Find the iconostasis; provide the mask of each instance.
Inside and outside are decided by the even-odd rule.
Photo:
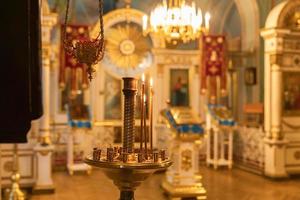
[[[58,163],[62,163],[65,156],[65,145],[67,141],[66,136],[69,131],[67,127],[67,115],[65,105],[71,100],[76,103],[89,105],[94,126],[89,132],[88,136],[95,144],[108,145],[113,142],[121,143],[122,125],[122,77],[131,76],[141,80],[143,72],[148,83],[151,77],[154,81],[154,108],[153,112],[154,122],[154,145],[164,145],[169,135],[158,134],[164,128],[160,111],[169,106],[190,106],[200,117],[205,118],[206,97],[201,94],[201,46],[197,40],[186,44],[173,44],[167,43],[156,35],[143,35],[143,12],[132,8],[121,8],[109,12],[104,15],[104,24],[106,44],[106,50],[104,59],[96,68],[95,79],[87,85],[86,81],[82,79],[83,71],[72,59],[68,60],[61,51],[60,44],[60,37],[56,36],[58,42],[53,44],[53,50],[51,78],[51,117],[54,130],[52,136],[55,143],[60,144],[54,153]],[[228,80],[226,85],[228,97],[222,99],[233,111],[236,118],[243,118],[243,113],[237,112],[243,103],[248,101],[249,95],[252,91],[252,86],[244,85],[244,64],[253,59],[252,54],[247,52],[241,54],[240,28],[228,36],[228,55],[231,62],[230,73],[226,75]],[[95,21],[94,25],[87,26],[77,25],[68,27],[73,29],[71,33],[83,37],[88,32],[93,36],[98,35],[99,23]],[[231,27],[236,26],[235,23],[229,24],[230,18],[236,18],[237,12],[237,6],[231,6],[232,16],[228,15],[224,23]],[[64,63],[79,68],[72,76],[72,67],[67,67],[62,77],[61,68]],[[75,153],[78,154],[78,160],[83,154],[83,148],[77,148],[81,142],[79,138],[75,146]],[[248,92],[237,93],[247,87]],[[137,119],[136,125],[138,131],[139,124]],[[136,117],[139,118],[139,112],[136,112]],[[75,73],[78,80],[74,79]],[[139,93],[136,98],[140,98]],[[237,19],[237,23],[241,22]]]
[[[197,101],[200,97],[198,85],[198,67],[200,57],[199,50],[183,50],[169,49],[165,48],[165,43],[159,38],[152,35],[148,36],[143,36],[142,24],[142,20],[144,13],[138,10],[126,8],[113,11],[104,16],[104,22],[106,33],[106,53],[104,59],[99,65],[95,81],[91,83],[90,94],[90,102],[93,109],[93,117],[96,125],[103,126],[112,125],[120,136],[121,132],[122,106],[122,97],[121,93],[122,83],[121,78],[125,76],[131,76],[141,80],[142,75],[144,72],[147,83],[152,77],[154,84],[154,115],[154,127],[158,127],[161,121],[159,112],[170,104],[173,106],[188,106],[197,107],[198,113],[200,113],[199,105]],[[157,137],[156,130],[154,133],[154,145],[156,145]],[[92,34],[98,30],[98,24],[91,31]],[[139,118],[139,112],[136,112],[136,117]],[[192,93],[195,98],[189,98]],[[137,129],[139,129],[139,124],[137,120]],[[139,93],[136,99],[140,99]],[[116,142],[121,140],[115,138]],[[139,107],[139,103],[137,103],[137,108]]]
[[[90,83],[84,79],[84,69],[62,52],[61,24],[56,25],[51,32],[51,41],[48,46],[51,50],[47,58],[51,67],[47,69],[49,73],[49,89],[45,89],[49,98],[45,98],[48,102],[47,123],[51,128],[51,138],[56,147],[53,153],[54,167],[59,166],[65,167],[66,161],[66,145],[68,141],[67,136],[70,131],[66,106],[70,102],[88,105],[93,123],[92,129],[78,131],[75,141],[75,161],[83,158],[86,145],[99,145],[103,146],[121,142],[122,127],[122,96],[121,92],[122,84],[121,77],[126,76],[133,76],[139,80],[144,72],[147,83],[152,77],[154,81],[154,145],[164,145],[168,139],[168,135],[160,134],[164,128],[160,111],[169,106],[190,106],[200,117],[205,118],[206,97],[200,94],[201,88],[201,45],[196,41],[185,44],[175,44],[166,43],[156,35],[143,35],[142,23],[144,12],[130,8],[122,8],[116,9],[115,7],[104,11],[104,25],[106,41],[106,50],[104,59],[96,68],[95,79]],[[226,7],[226,3],[219,3],[217,8],[213,12],[215,16],[212,21],[212,31],[218,34],[226,33],[228,44],[228,59],[233,64],[228,66],[227,83],[227,90],[228,96],[224,100],[233,111],[235,118],[239,120],[243,120],[243,112],[239,112],[243,107],[244,103],[254,101],[258,95],[253,95],[257,84],[253,83],[246,85],[244,78],[245,69],[250,65],[255,65],[255,55],[242,46],[246,43],[252,40],[246,36],[242,41],[240,36],[245,34],[242,28],[238,10],[240,5],[233,3],[229,4],[228,11],[221,24],[215,22],[220,17],[216,13]],[[71,37],[79,37],[83,38],[90,34],[94,36],[98,33],[99,25],[97,21],[95,9],[90,10],[93,6],[86,6],[91,15],[84,14],[82,8],[92,2],[75,1],[71,12],[68,30]],[[60,3],[56,4],[50,1],[55,10],[64,13],[64,6]],[[38,126],[33,126],[32,133],[38,135],[39,130]],[[239,137],[243,143],[248,142],[248,137],[244,139],[240,133]],[[256,140],[262,141],[261,137],[253,134]],[[259,77],[254,72],[251,77]],[[136,112],[136,118],[139,119],[139,112]],[[139,129],[138,119],[135,128]],[[241,160],[245,160],[243,156],[238,155]],[[61,22],[63,17],[59,16]],[[82,143],[85,138],[86,143]],[[245,149],[245,145],[240,148]]]
[[[89,132],[88,137],[92,140],[94,145],[101,144],[108,145],[113,142],[117,143],[121,143],[123,108],[122,101],[122,77],[127,76],[131,76],[141,80],[142,74],[145,74],[147,84],[152,77],[154,84],[154,108],[153,112],[154,122],[154,145],[156,146],[158,140],[163,145],[168,136],[160,135],[161,139],[157,138],[156,130],[160,129],[162,120],[159,112],[169,105],[174,106],[188,106],[193,107],[197,114],[204,116],[204,98],[200,95],[199,68],[199,64],[201,56],[197,42],[190,44],[187,49],[179,49],[171,45],[167,44],[160,38],[151,34],[147,36],[143,35],[142,24],[142,20],[144,13],[138,10],[129,8],[122,8],[110,12],[104,15],[104,24],[106,44],[106,49],[105,56],[102,62],[96,66],[97,70],[95,74],[95,78],[87,87],[86,82],[82,79],[83,71],[74,61],[63,54],[55,55],[60,57],[60,62],[54,59],[52,61],[53,66],[51,84],[51,116],[54,127],[54,133],[52,136],[55,142],[59,144],[54,156],[59,164],[65,158],[65,145],[67,142],[66,136],[69,130],[67,128],[67,117],[65,105],[70,101],[88,105],[90,109],[93,122],[93,127]],[[76,36],[84,37],[87,31],[86,26],[70,26],[69,27]],[[75,144],[75,154],[78,154],[78,160],[83,154],[83,150],[80,146],[80,136],[78,140]],[[99,27],[99,23],[94,23],[97,25],[89,27],[89,33],[93,36],[98,33]],[[62,76],[62,70],[59,66],[63,64],[69,64],[63,66],[72,66],[66,68]],[[73,75],[76,73],[77,81],[72,74],[72,69],[78,67],[76,71]],[[137,119],[136,127],[139,131],[139,122]],[[136,118],[139,119],[139,112],[136,112]],[[137,101],[137,108],[139,108],[139,101]],[[141,94],[137,94],[138,100]],[[57,53],[59,50],[56,46]],[[138,137],[135,141],[139,141]]]

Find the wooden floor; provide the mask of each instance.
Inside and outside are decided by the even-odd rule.
[[[203,183],[207,191],[208,200],[300,200],[300,179],[298,178],[288,179],[290,180],[274,181],[269,179],[236,169],[231,170],[233,171],[223,170],[214,170],[209,168],[203,167],[201,171],[203,175]],[[111,181],[109,180],[99,171],[94,170],[90,176],[81,174],[70,176],[64,172],[60,172],[54,173],[54,178],[56,190],[55,194],[51,195],[40,195],[32,196],[32,200],[118,200],[118,191]],[[136,192],[136,200],[161,200],[166,199],[160,187],[160,184],[165,174],[155,174],[141,185]]]

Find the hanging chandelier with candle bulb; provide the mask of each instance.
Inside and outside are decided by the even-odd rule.
[[[150,16],[144,15],[143,18],[143,31],[145,35],[152,33],[156,34],[163,37],[169,43],[177,44],[178,41],[182,41],[183,43],[187,43],[200,37],[201,35],[209,32],[210,13],[206,12],[203,17],[201,8],[197,8],[195,2],[189,4],[184,0],[164,0],[157,5],[153,11],[151,11]]]

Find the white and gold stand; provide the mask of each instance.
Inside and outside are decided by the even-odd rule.
[[[181,134],[183,135],[179,135],[174,139],[171,150],[171,157],[174,162],[172,166],[168,169],[166,177],[162,184],[162,187],[165,191],[170,199],[174,200],[177,199],[187,198],[206,199],[206,191],[201,182],[202,177],[199,173],[199,146],[201,142],[200,138],[196,139],[192,136]]]
[[[49,193],[54,193],[55,190],[52,178],[52,168],[50,162],[51,164],[51,158],[54,147],[51,145],[43,145],[39,144],[34,148],[37,168],[36,181],[33,191],[34,194]]]
[[[70,175],[73,175],[75,171],[86,171],[89,176],[91,173],[92,167],[88,165],[85,163],[74,163],[74,137],[73,133],[72,133],[74,129],[71,129],[71,130],[68,136],[67,151],[67,168]]]
[[[233,162],[232,156],[233,154],[233,130],[227,129],[223,129],[216,127],[212,128],[212,129],[207,131],[207,157],[206,161],[208,166],[212,164],[216,170],[219,166],[226,166],[230,169],[232,168]]]
[[[190,108],[176,107],[164,109],[161,113],[168,125],[172,131],[172,141],[169,148],[170,150],[171,158],[174,162],[172,166],[168,169],[166,177],[162,184],[162,186],[169,198],[173,200],[178,199],[187,198],[206,199],[206,191],[201,182],[202,178],[199,172],[199,152],[203,137],[202,120]]]
[[[233,138],[235,122],[231,118],[231,113],[224,106],[218,105],[209,105],[207,110],[206,117],[207,146],[206,144],[207,151],[206,160],[208,166],[213,165],[214,169],[216,169],[220,166],[226,166],[231,170],[233,163]]]

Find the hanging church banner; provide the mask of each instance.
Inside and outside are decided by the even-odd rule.
[[[200,69],[201,71],[201,91],[203,92],[208,89],[211,98],[217,98],[217,92],[219,88],[224,92],[226,88],[226,67],[227,63],[226,54],[226,40],[225,36],[221,35],[206,35],[202,37],[202,66]],[[209,84],[209,88],[207,87]]]
[[[88,87],[87,73],[85,69],[85,65],[77,62],[73,57],[65,52],[64,48],[64,44],[63,40],[64,36],[62,31],[61,34],[62,41],[61,42],[61,58],[59,78],[59,83],[61,88],[65,88],[66,85],[70,85],[71,93],[72,94],[76,94],[77,90],[84,89]],[[66,29],[66,38],[74,43],[79,40],[84,40],[89,38],[89,35],[88,26],[82,25],[68,25]],[[63,30],[64,25],[62,25],[61,30]]]

